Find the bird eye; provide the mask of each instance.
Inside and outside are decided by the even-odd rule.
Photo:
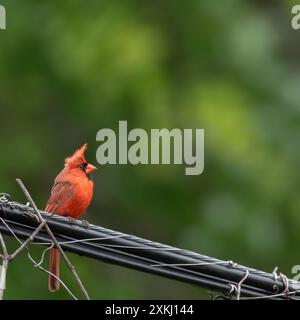
[[[82,170],[85,171],[86,168],[88,164],[87,163],[83,163],[82,166],[81,164],[79,168]]]

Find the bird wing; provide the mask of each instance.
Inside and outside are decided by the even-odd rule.
[[[74,186],[71,182],[67,181],[56,181],[56,182],[52,188],[50,197],[46,206],[45,211],[62,215],[65,215],[69,212],[65,212],[65,209],[68,207],[67,204],[74,196]]]

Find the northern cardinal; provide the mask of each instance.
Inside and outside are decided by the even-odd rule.
[[[84,213],[91,201],[93,194],[93,182],[90,178],[90,173],[96,170],[96,167],[88,163],[85,158],[84,154],[88,144],[84,144],[81,148],[76,151],[73,155],[65,159],[65,167],[58,175],[55,180],[45,211],[51,213],[69,217],[75,219]],[[56,278],[50,274],[49,277],[49,281],[48,285],[49,291],[54,292],[58,290],[60,286],[59,279],[59,271],[60,253],[57,248],[52,248],[50,251],[50,260],[49,271],[57,277]]]

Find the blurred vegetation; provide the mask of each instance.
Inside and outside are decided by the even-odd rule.
[[[86,141],[89,145],[87,159],[96,165],[96,133],[101,127],[117,128],[119,120],[128,120],[129,128],[205,128],[205,173],[200,176],[185,176],[183,166],[150,165],[146,166],[102,166],[94,175],[95,197],[86,217],[90,222],[131,234],[189,249],[218,258],[231,260],[268,271],[277,266],[290,277],[292,265],[300,264],[298,247],[300,222],[300,175],[298,168],[300,157],[300,102],[299,77],[300,32],[290,29],[291,7],[297,1],[256,1],[228,0],[224,4],[217,0],[157,1],[120,0],[108,1],[63,0],[39,1],[1,0],[7,11],[7,31],[0,31],[0,88],[1,124],[0,191],[10,193],[15,200],[26,202],[15,182],[15,177],[21,177],[40,208],[44,208],[53,180],[63,165],[63,159]],[[91,296],[98,299],[121,298],[189,298],[210,297],[204,291],[194,287],[134,271],[70,255]],[[33,267],[24,255],[11,264],[8,275],[6,297],[10,299],[70,299],[64,289],[55,295],[47,292],[47,276]],[[63,265],[62,276],[76,294],[80,294],[70,274]],[[38,258],[42,249],[33,247],[33,252]],[[10,250],[17,245],[10,241]]]

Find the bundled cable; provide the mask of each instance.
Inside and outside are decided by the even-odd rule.
[[[274,299],[300,299],[300,282],[288,279],[283,274],[269,273],[246,267],[233,262],[220,260],[189,251],[147,240],[94,225],[85,226],[79,221],[70,222],[67,218],[40,211],[41,216],[47,220],[47,224],[64,250],[101,261],[126,267],[161,276],[196,285],[222,294],[224,298],[249,299],[265,298]],[[33,209],[28,206],[12,201],[6,196],[1,196],[0,201],[0,218],[6,223],[0,223],[0,232],[11,236],[12,232],[21,239],[26,239],[32,235],[34,231],[40,224]],[[54,245],[46,231],[42,228],[31,243],[48,246]]]

